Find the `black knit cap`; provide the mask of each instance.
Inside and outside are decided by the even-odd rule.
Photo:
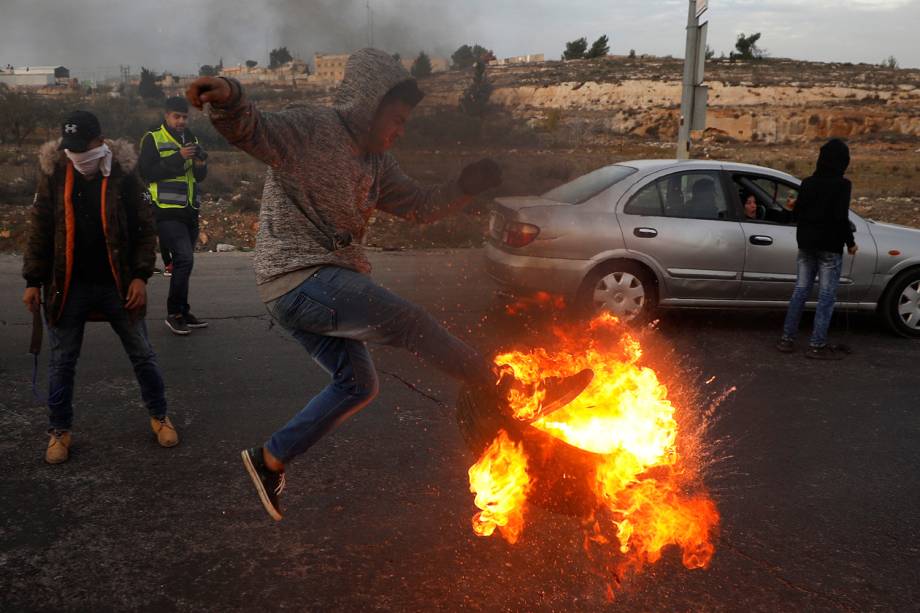
[[[189,106],[187,101],[184,97],[174,96],[167,99],[165,105],[166,112],[170,112],[189,113]]]

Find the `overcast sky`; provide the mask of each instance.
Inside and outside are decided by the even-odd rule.
[[[284,45],[306,60],[315,52],[344,52],[368,45],[367,0],[0,0],[0,65],[66,65],[83,78],[118,74],[118,64],[128,64],[136,74],[140,65],[159,71],[196,72],[199,64],[216,63],[221,56],[226,66],[251,59],[267,64],[269,48]],[[499,57],[542,52],[550,59],[558,59],[565,42],[585,35],[590,41],[604,33],[611,38],[611,52],[623,54],[634,48],[637,53],[682,56],[688,0],[462,0],[455,2],[412,0],[371,0],[375,46],[410,56],[421,50],[446,57],[462,42],[477,42],[494,50]],[[893,55],[903,67],[920,67],[920,0],[709,0],[709,45],[718,52],[730,52],[738,33],[762,32],[761,46],[773,56],[823,61],[878,62]]]

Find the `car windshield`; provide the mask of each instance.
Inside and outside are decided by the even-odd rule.
[[[633,173],[637,170],[629,166],[611,165],[593,171],[543,194],[542,198],[561,203],[574,204],[582,203]]]

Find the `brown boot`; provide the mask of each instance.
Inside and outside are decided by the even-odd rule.
[[[69,457],[69,448],[71,444],[71,432],[64,430],[52,430],[50,434],[49,440],[45,456],[45,461],[50,464],[58,464],[67,461]]]
[[[178,444],[178,436],[176,431],[168,416],[165,416],[161,418],[151,417],[150,422],[152,430],[156,434],[158,443],[164,447],[172,447]]]

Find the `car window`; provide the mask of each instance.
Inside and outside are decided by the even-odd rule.
[[[659,179],[641,188],[630,200],[624,209],[626,213],[640,215],[654,215],[670,217],[719,220],[731,217],[719,173],[706,171],[693,171],[681,173],[675,173]]]
[[[611,165],[593,171],[543,194],[542,198],[561,203],[574,204],[580,204],[603,191],[628,176],[636,172],[635,168],[617,165]]]
[[[776,179],[755,175],[735,174],[732,180],[738,191],[738,200],[740,207],[741,219],[745,221],[785,224],[795,224],[794,206],[798,195],[798,190],[796,186]],[[746,201],[752,197],[756,200],[756,207],[746,206]]]
[[[664,195],[660,192],[664,186],[664,182],[659,180],[651,183],[640,189],[630,200],[626,205],[625,212],[629,214],[652,216],[662,216],[664,208]]]

